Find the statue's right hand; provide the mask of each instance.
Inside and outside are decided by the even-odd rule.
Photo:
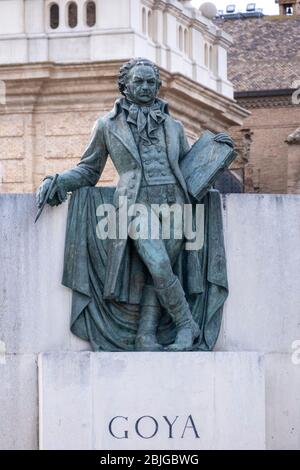
[[[44,200],[46,196],[52,180],[49,178],[48,178],[44,180],[37,190],[36,195],[36,202],[39,209],[43,204]]]

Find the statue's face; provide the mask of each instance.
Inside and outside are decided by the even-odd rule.
[[[128,94],[131,99],[138,104],[145,105],[150,104],[155,98],[157,93],[158,87],[158,82],[154,71],[152,67],[143,65],[137,65],[130,70],[128,77],[126,89],[126,95]]]

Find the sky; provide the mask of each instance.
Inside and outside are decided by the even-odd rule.
[[[236,5],[236,11],[246,11],[246,5],[249,3],[256,3],[256,8],[263,8],[263,12],[266,14],[278,14],[278,6],[275,2],[275,0],[252,0],[254,1],[248,0],[212,0],[211,2],[215,4],[218,10],[222,10],[226,11],[226,6],[230,4]],[[204,0],[192,0],[193,7],[198,7],[206,1]]]

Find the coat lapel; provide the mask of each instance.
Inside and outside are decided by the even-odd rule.
[[[167,150],[167,154],[169,159],[169,161],[173,169],[175,169],[174,167],[174,163],[178,162],[179,155],[179,151],[177,137],[177,131],[174,124],[172,119],[168,115],[164,121],[165,133]]]
[[[121,111],[111,122],[111,127],[110,131],[126,148],[132,155],[139,164],[141,164],[139,152],[132,133],[130,128],[127,122],[124,111]]]
[[[165,120],[163,125],[164,125],[166,139],[167,153],[170,164],[176,176],[187,194],[186,184],[178,164],[180,151],[178,139],[178,131],[172,118],[168,115]],[[111,120],[111,124],[110,131],[124,146],[128,150],[140,166],[141,164],[140,155],[132,133],[126,119],[124,111],[121,111],[116,117]]]
[[[187,195],[187,190],[185,181],[179,167],[179,155],[180,151],[178,139],[178,131],[175,123],[173,119],[169,115],[164,122],[165,133],[166,139],[167,153],[170,165],[173,169],[174,173],[181,184]]]

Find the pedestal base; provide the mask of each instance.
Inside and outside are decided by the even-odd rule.
[[[45,449],[164,449],[265,449],[265,383],[263,357],[257,353],[222,352],[212,353],[189,352],[185,353],[51,353],[41,354],[39,358],[40,434],[40,448]]]

